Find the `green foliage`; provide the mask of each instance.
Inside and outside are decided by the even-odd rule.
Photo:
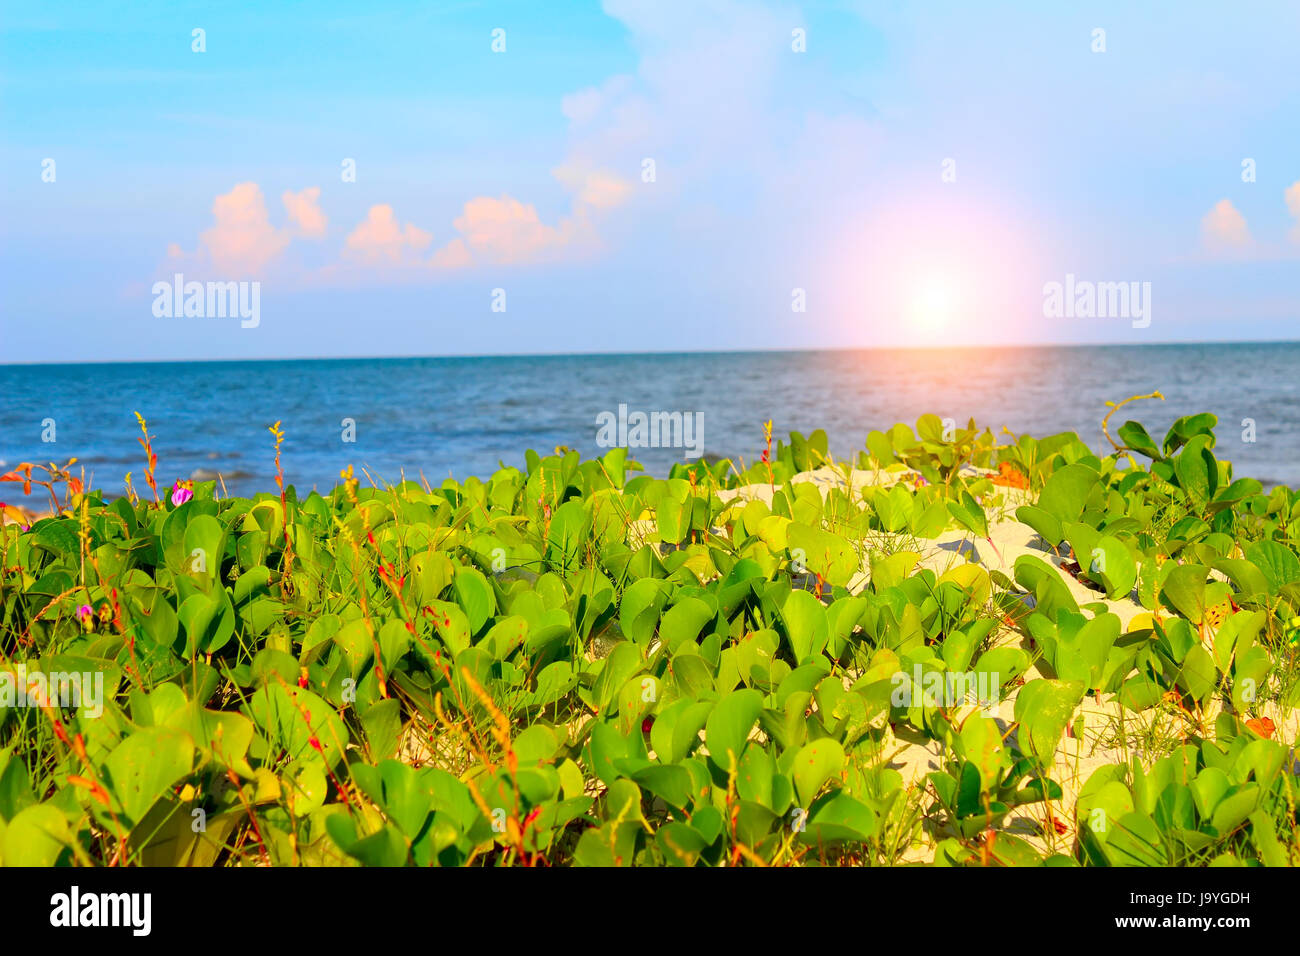
[[[350,480],[328,493],[219,497],[209,484],[180,506],[77,492],[62,513],[0,532],[0,678],[0,859],[6,865],[654,865],[896,863],[917,854],[938,864],[1182,864],[1231,860],[1289,865],[1297,848],[1293,769],[1286,745],[1249,725],[1267,705],[1293,707],[1300,603],[1300,502],[1289,488],[1265,490],[1215,457],[1214,416],[1182,417],[1158,444],[1134,421],[1117,430],[1124,447],[1100,459],[1072,434],[995,443],[991,432],[930,417],[870,434],[855,463],[875,480],[827,487],[795,477],[812,469],[852,477],[820,431],[778,442],[769,462],[678,465],[665,480],[643,475],[619,448],[592,462],[566,451],[461,482],[365,489]],[[1070,839],[1054,851],[997,829],[1017,813],[1062,813],[1061,755],[1073,752],[1083,708],[1104,701],[1131,715],[1174,714],[1192,729],[1154,759],[1113,762],[1094,772],[1078,798]],[[1035,553],[1017,555],[1007,574],[935,547],[935,539],[986,539],[1011,512],[1038,535]],[[30,673],[75,673],[103,685],[102,700],[18,700],[19,663]],[[906,740],[939,746],[939,768],[907,779],[894,764]],[[968,678],[993,695],[972,703]]]

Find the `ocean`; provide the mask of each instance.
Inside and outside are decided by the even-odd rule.
[[[1300,343],[1228,344],[425,358],[0,366],[0,468],[78,458],[93,486],[117,496],[128,470],[141,490],[145,463],[133,410],[145,416],[154,439],[160,486],[184,478],[223,477],[230,494],[274,489],[274,441],[267,426],[282,421],[284,471],[300,491],[329,489],[349,463],[383,482],[423,476],[435,485],[446,477],[486,476],[503,464],[523,467],[525,449],[548,453],[561,445],[599,456],[600,421],[659,412],[697,413],[694,447],[708,455],[756,460],[763,447],[763,421],[773,419],[775,436],[826,429],[832,453],[846,457],[863,448],[868,431],[915,420],[924,413],[1040,436],[1071,429],[1097,450],[1106,447],[1100,428],[1107,402],[1159,389],[1166,398],[1128,405],[1112,421],[1112,431],[1128,417],[1143,421],[1157,441],[1176,416],[1208,410],[1219,417],[1217,455],[1234,463],[1235,475],[1300,486]],[[690,452],[682,448],[637,448],[629,455],[660,476]],[[0,485],[0,500],[28,505],[16,485]]]

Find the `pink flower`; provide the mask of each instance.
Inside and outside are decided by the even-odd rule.
[[[171,498],[173,505],[179,506],[193,498],[193,492],[189,489],[179,485],[174,488]]]
[[[93,609],[88,605],[80,605],[77,609],[76,613],[78,618],[84,620],[90,617],[93,613]]]

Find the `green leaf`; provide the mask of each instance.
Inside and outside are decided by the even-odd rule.
[[[968,717],[961,729],[958,741],[961,754],[978,773],[981,793],[991,793],[1000,781],[1009,763],[1009,755],[1003,741],[1001,731],[996,721],[991,718],[974,715]]]
[[[1204,435],[1198,435],[1190,440],[1182,451],[1174,460],[1174,468],[1179,486],[1192,500],[1198,509],[1203,509],[1217,489],[1218,473],[1217,463],[1209,448],[1212,443],[1212,437]]]
[[[1023,752],[1041,766],[1050,765],[1066,725],[1070,722],[1084,692],[1084,681],[1030,680],[1021,687],[1014,706],[1014,715],[1020,726],[1018,741]]]
[[[184,572],[210,582],[217,580],[223,559],[226,528],[216,518],[206,514],[199,514],[191,517],[185,527],[183,538],[184,553],[182,567]]]
[[[260,728],[274,748],[281,750],[293,761],[323,760],[331,766],[339,760],[349,742],[347,727],[332,706],[311,691],[294,686],[287,687],[277,682],[270,682],[250,696],[248,704],[249,717]],[[312,740],[321,746],[318,751]]]
[[[690,493],[688,484],[684,480],[676,479],[670,482],[670,490],[659,501],[656,511],[657,526],[661,538],[665,543],[676,544],[681,543],[689,533],[693,511],[693,499]],[[680,487],[674,483],[680,481]]]
[[[845,754],[841,744],[832,738],[821,738],[804,745],[797,754],[794,761],[793,772],[796,794],[802,806],[809,807],[827,781],[838,775],[843,766]]]
[[[105,762],[110,792],[116,796],[127,822],[132,825],[142,820],[152,805],[174,785],[191,773],[194,757],[194,742],[189,733],[168,727],[151,727],[133,732],[109,754]]]
[[[664,824],[656,833],[656,842],[668,866],[693,866],[702,852],[710,845],[702,834],[687,823],[675,821]]]
[[[1090,548],[1077,558],[1087,577],[1104,586],[1108,600],[1117,600],[1130,594],[1137,580],[1138,569],[1132,553],[1127,546],[1111,535],[1101,535]]]
[[[454,577],[453,586],[457,604],[464,610],[469,627],[470,634],[477,634],[486,622],[496,611],[496,603],[492,588],[483,573],[476,568],[468,567],[457,570]]]
[[[1193,623],[1199,625],[1204,615],[1206,583],[1208,568],[1201,565],[1187,564],[1174,566],[1168,573],[1160,590],[1161,597],[1173,609]]]
[[[689,698],[679,698],[671,703],[656,717],[651,729],[651,744],[661,762],[672,764],[679,763],[687,757],[692,746],[698,742],[699,731],[704,728],[707,719],[713,708],[713,703],[706,701],[696,701]]]
[[[886,556],[873,551],[870,558],[871,582],[873,590],[879,593],[902,582],[916,565],[921,556],[917,551],[898,551]]]
[[[1024,505],[1016,509],[1016,519],[1029,526],[1043,538],[1052,547],[1058,546],[1063,539],[1063,531],[1060,519],[1040,507],[1029,505]]]
[[[680,809],[685,809],[691,801],[692,793],[692,782],[689,774],[683,767],[676,765],[655,765],[645,768],[632,775],[632,779],[643,788],[662,799],[671,806]]]
[[[67,816],[50,804],[36,804],[21,811],[9,822],[3,833],[3,861],[6,867],[52,867],[73,841]]]
[[[1144,427],[1140,423],[1128,420],[1118,430],[1117,434],[1124,445],[1129,448],[1157,461],[1163,457],[1159,449]]]
[[[865,842],[874,838],[879,830],[879,818],[876,812],[861,801],[841,791],[815,807],[804,831],[801,835],[801,842],[813,845],[835,841]]]
[[[668,596],[668,584],[664,580],[646,577],[635,581],[624,591],[619,607],[619,625],[625,636],[637,644],[645,645],[649,644]]]
[[[1038,502],[1038,507],[1059,521],[1076,521],[1082,513],[1088,498],[1099,477],[1095,470],[1085,465],[1075,463],[1058,468],[1047,480]]]
[[[968,491],[962,490],[960,502],[948,502],[948,510],[957,523],[972,533],[982,538],[988,538],[987,519],[983,510]]]
[[[674,654],[685,643],[694,642],[702,629],[715,615],[715,611],[704,601],[698,598],[686,597],[676,603],[663,614],[659,624],[660,639]]]
[[[80,552],[78,533],[78,525],[76,519],[50,519],[39,521],[34,528],[32,542],[33,546],[43,549],[60,558],[75,558]]]
[[[1217,423],[1217,417],[1209,413],[1201,413],[1193,415],[1181,417],[1175,421],[1166,434],[1163,444],[1166,457],[1197,435],[1207,435],[1211,440],[1211,448],[1213,444],[1212,430]]]
[[[809,591],[795,590],[790,592],[782,608],[782,613],[791,647],[797,664],[806,663],[821,652],[828,640],[828,624],[825,606]]]
[[[1300,560],[1295,553],[1277,541],[1261,540],[1246,546],[1244,550],[1245,558],[1257,567],[1267,580],[1271,592],[1275,594],[1285,585],[1300,579]]]
[[[757,690],[747,688],[732,691],[721,698],[707,719],[705,731],[705,738],[711,760],[725,771],[736,770],[747,739],[762,708],[762,696]]]
[[[793,521],[786,529],[787,543],[797,565],[810,572],[820,575],[824,580],[833,585],[846,585],[859,568],[859,557],[851,542],[840,536],[824,530]]]
[[[1199,703],[1204,704],[1216,688],[1218,677],[1218,671],[1210,654],[1201,644],[1198,643],[1189,649],[1182,662],[1181,683],[1192,697]]]
[[[1060,608],[1076,612],[1079,606],[1055,568],[1033,555],[1025,554],[1015,560],[1013,573],[1015,581],[1035,596],[1035,607],[1051,619]]]

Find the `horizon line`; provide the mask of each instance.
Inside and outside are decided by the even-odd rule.
[[[380,355],[331,355],[280,357],[271,356],[247,357],[130,359],[42,360],[0,362],[0,368],[11,368],[101,365],[202,364],[277,362],[395,361],[423,359],[566,358],[769,354],[803,354],[859,352],[952,351],[956,350],[1130,348],[1267,345],[1300,345],[1300,338],[1288,339],[1256,339],[1146,342],[1097,342],[994,344],[982,345],[960,344],[935,345],[931,344],[821,347],[784,347],[737,349],[572,351]]]

